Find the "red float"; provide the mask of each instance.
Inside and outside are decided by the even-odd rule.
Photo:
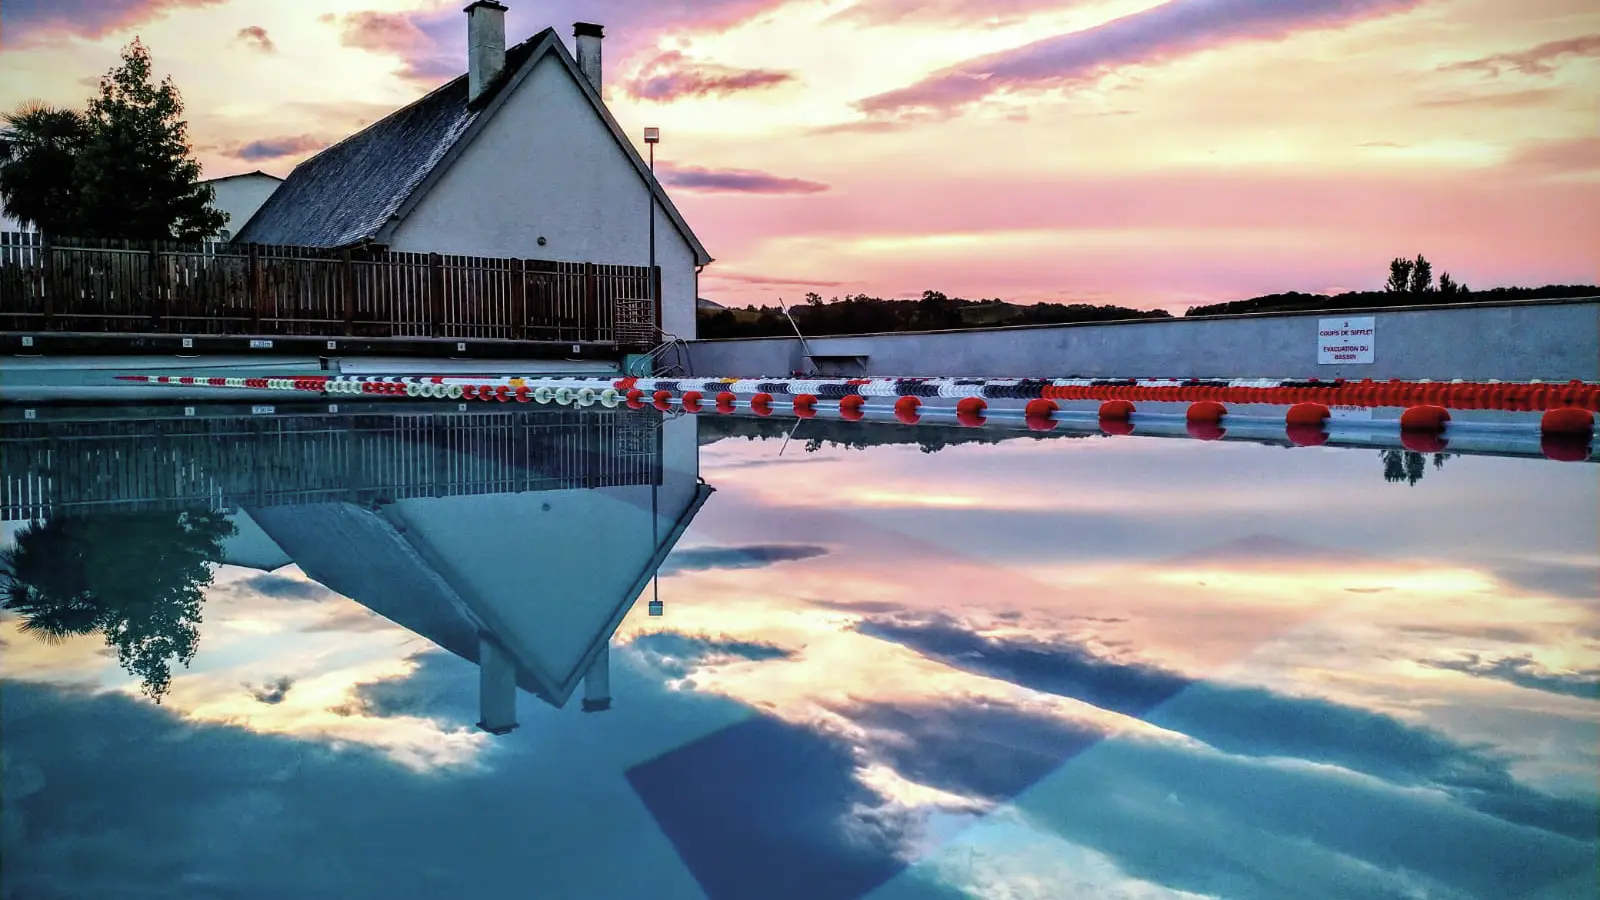
[[[1126,400],[1109,400],[1101,404],[1099,408],[1099,418],[1103,420],[1126,420],[1135,410],[1134,405]]]
[[[1109,435],[1131,435],[1134,431],[1134,424],[1126,418],[1101,418],[1098,423],[1101,431]]]
[[[1320,429],[1323,423],[1332,416],[1329,408],[1323,404],[1309,402],[1292,405],[1287,412],[1285,419],[1287,425],[1305,425],[1314,426]]]
[[[1546,411],[1541,417],[1540,429],[1543,434],[1577,435],[1591,435],[1594,429],[1594,415],[1585,409],[1574,407],[1563,407]]]
[[[1227,413],[1226,407],[1222,403],[1211,400],[1204,400],[1190,404],[1186,411],[1186,422],[1201,422],[1218,423]]]
[[[1446,449],[1448,442],[1441,433],[1434,431],[1412,429],[1408,430],[1403,429],[1400,434],[1402,446],[1409,450],[1421,453],[1433,453],[1442,452]]]
[[[1451,417],[1445,408],[1434,405],[1420,405],[1406,408],[1400,417],[1400,426],[1403,431],[1437,431],[1442,430]]]
[[[1290,442],[1296,446],[1319,446],[1327,443],[1330,438],[1320,423],[1314,424],[1289,424],[1286,429],[1286,433]]]
[[[1054,401],[1040,398],[1031,400],[1026,404],[1024,412],[1026,419],[1031,419],[1053,420],[1055,413],[1059,411],[1059,405]]]
[[[1579,462],[1585,461],[1591,456],[1591,446],[1588,436],[1566,433],[1554,433],[1548,432],[1541,435],[1541,451],[1548,458],[1556,461]]]

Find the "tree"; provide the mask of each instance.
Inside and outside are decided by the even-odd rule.
[[[808,292],[805,296],[806,303],[812,307],[817,307],[822,305],[823,301],[820,295],[814,292]]]
[[[75,174],[78,159],[88,138],[88,125],[84,117],[73,110],[30,101],[4,117],[4,126],[0,133],[0,201],[12,217],[47,234],[71,233],[76,230],[78,207]]]
[[[85,229],[90,236],[152,240],[173,239],[191,242],[216,233],[225,223],[226,217],[212,206],[214,192],[210,186],[196,183],[202,169],[191,154],[181,96],[169,76],[153,84],[150,53],[137,38],[123,50],[120,64],[100,79],[99,94],[88,103],[89,138],[78,160],[77,179]]]
[[[1410,287],[1410,293],[1419,294],[1428,293],[1434,290],[1431,264],[1420,253],[1412,264]]]
[[[1457,283],[1449,273],[1446,272],[1440,275],[1438,289],[1439,293],[1447,295],[1462,295],[1470,293],[1470,289],[1465,284]]]
[[[0,577],[0,606],[21,614],[21,630],[49,643],[100,631],[126,671],[140,678],[143,692],[159,703],[171,685],[170,660],[175,659],[186,667],[196,653],[203,589],[211,583],[213,573],[209,561],[217,557],[222,539],[234,533],[234,526],[222,514],[204,509],[181,512],[89,517],[56,515],[18,530],[13,546],[0,554],[5,571]]]
[[[1412,277],[1413,261],[1406,258],[1394,258],[1390,264],[1390,274],[1384,290],[1390,293],[1404,293],[1409,291]]]

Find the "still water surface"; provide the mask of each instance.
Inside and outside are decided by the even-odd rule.
[[[7,429],[7,477],[53,475],[36,506],[10,509],[4,540],[13,573],[3,619],[4,897],[679,898],[1558,898],[1595,896],[1600,732],[1599,483],[1588,464],[1130,437],[1020,437],[988,443],[936,428],[775,423],[605,413],[302,417],[271,425],[221,415],[182,424],[153,413]]]

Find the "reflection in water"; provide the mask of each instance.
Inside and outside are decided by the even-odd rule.
[[[481,728],[498,735],[515,729],[518,687],[558,707],[585,681],[584,710],[610,707],[608,639],[711,492],[697,476],[692,438],[666,461],[658,421],[597,412],[530,410],[462,415],[328,413],[319,410],[268,419],[224,415],[36,422],[8,435],[8,482],[38,485],[36,496],[9,506],[47,519],[20,531],[10,557],[7,607],[21,613],[24,631],[50,639],[102,630],[126,667],[143,678],[146,692],[159,700],[170,683],[169,659],[188,665],[195,653],[203,587],[212,582],[208,560],[270,570],[293,564],[315,581],[481,667]],[[169,505],[198,496],[211,496],[224,508],[136,514],[98,510]],[[116,479],[106,479],[101,461],[110,454],[124,460]]]
[[[1593,896],[1600,696],[1595,483],[1580,466],[1463,455],[1433,490],[1394,491],[1374,476],[1371,452],[973,429],[484,406],[465,412],[340,405],[271,416],[67,411],[4,432],[5,519],[42,525],[13,530],[13,577],[52,599],[7,611],[4,856],[14,896],[440,897],[459,892],[464,871],[483,897],[826,898],[1473,898]],[[28,558],[42,547],[100,546],[105,574],[156,551],[127,522],[232,527],[201,551],[204,646],[152,643],[194,663],[171,677],[160,709],[133,696],[113,666],[97,676],[94,636],[44,644],[21,633],[81,633],[82,583]],[[1398,449],[1383,462],[1411,484],[1429,458]],[[671,609],[658,618],[640,601],[657,575]],[[97,598],[123,588],[100,574]]]
[[[1424,454],[1416,451],[1395,449],[1386,449],[1378,452],[1382,461],[1385,481],[1391,483],[1404,482],[1409,485],[1416,485],[1425,476],[1427,459]],[[1433,467],[1441,470],[1451,454],[1439,452],[1431,454]]]
[[[170,686],[172,660],[187,667],[196,653],[204,588],[212,583],[213,571],[208,562],[218,559],[222,541],[237,531],[222,513],[201,509],[118,515],[55,514],[21,528],[11,546],[0,553],[5,608],[21,616],[20,631],[49,642],[100,632],[127,672],[140,677],[143,691],[158,703]]]

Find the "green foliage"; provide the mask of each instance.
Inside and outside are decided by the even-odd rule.
[[[209,562],[219,554],[221,541],[234,533],[234,526],[219,512],[196,510],[187,512],[84,517],[58,515],[18,530],[13,546],[0,555],[5,571],[0,577],[0,605],[22,616],[21,630],[49,643],[100,631],[125,670],[141,679],[143,691],[159,703],[170,687],[172,659],[187,667],[196,652],[203,589],[211,583],[213,572]]]
[[[1409,292],[1411,283],[1413,264],[1411,260],[1402,257],[1391,260],[1389,277],[1384,287],[1385,292],[1392,293],[1404,293]]]
[[[1352,310],[1385,307],[1402,303],[1415,306],[1447,305],[1460,303],[1600,296],[1600,285],[1549,285],[1531,288],[1505,287],[1469,292],[1465,286],[1457,285],[1453,291],[1437,290],[1420,295],[1406,295],[1400,298],[1386,291],[1350,292],[1331,296],[1298,292],[1267,295],[1246,300],[1192,307],[1185,312],[1186,316],[1321,310]]]
[[[805,304],[788,310],[806,337],[892,332],[965,329],[1010,325],[1045,324],[1171,317],[1165,310],[1141,310],[1109,305],[1043,303],[1030,305],[1012,304],[995,299],[969,300],[930,290],[915,300],[884,299],[860,294],[823,301],[819,294],[807,293]],[[780,307],[750,306],[743,310],[700,310],[697,331],[701,338],[792,336],[794,331]]]
[[[197,183],[202,170],[191,154],[181,96],[170,77],[154,82],[149,52],[137,38],[123,50],[120,64],[101,78],[98,91],[83,114],[26,105],[7,118],[6,153],[0,160],[0,194],[13,214],[51,234],[118,239],[195,241],[216,233],[225,224],[226,216],[212,206],[213,188]]]
[[[78,201],[75,186],[75,167],[89,136],[88,122],[78,111],[31,102],[4,117],[4,126],[0,133],[0,201],[12,217],[50,234],[69,233],[77,228]]]
[[[1411,275],[1410,292],[1414,294],[1424,294],[1434,291],[1432,269],[1431,264],[1426,258],[1419,254],[1413,262]]]

